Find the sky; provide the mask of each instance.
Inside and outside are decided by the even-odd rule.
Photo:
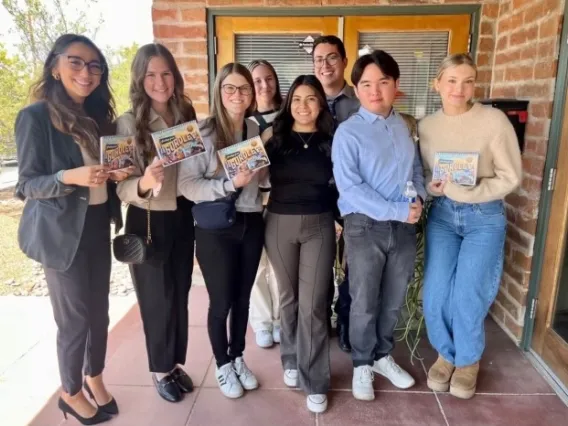
[[[94,41],[102,48],[107,46],[114,47],[129,45],[136,41],[139,45],[153,42],[151,14],[152,0],[98,0],[98,4],[89,10],[89,15],[93,20],[94,27],[100,14],[105,21],[101,27]],[[13,24],[11,18],[2,6],[0,6],[0,41],[6,44],[9,52],[14,52],[14,45],[20,40],[9,31]],[[72,0],[70,4],[80,7],[85,5],[85,0]],[[51,0],[43,0],[47,5]]]

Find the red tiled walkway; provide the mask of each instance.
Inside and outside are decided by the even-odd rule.
[[[374,387],[378,390],[375,401],[366,403],[354,400],[350,392],[352,367],[349,356],[339,351],[336,342],[332,340],[332,388],[328,412],[317,416],[309,413],[305,406],[305,394],[289,389],[283,384],[278,347],[267,350],[260,349],[253,343],[253,333],[249,331],[245,359],[258,378],[262,388],[246,393],[242,399],[230,400],[222,396],[216,385],[213,374],[214,366],[206,329],[207,295],[204,287],[196,286],[190,292],[190,316],[189,347],[186,368],[197,388],[180,403],[172,404],[158,398],[148,373],[143,334],[137,307],[133,308],[111,332],[105,380],[120,406],[121,414],[105,425],[114,426],[294,426],[312,425],[323,426],[373,425],[396,426],[432,425],[471,426],[503,425],[558,426],[566,424],[568,409],[515,346],[491,320],[487,324],[487,336],[488,346],[483,360],[477,395],[471,401],[462,401],[445,394],[435,394],[427,389],[425,369],[420,361],[411,366],[406,345],[399,343],[394,354],[399,363],[416,378],[417,385],[409,391],[399,391],[384,379],[376,377]],[[55,394],[30,425],[36,426],[79,425],[73,418],[65,422],[57,407]],[[432,363],[435,355],[425,342],[421,351],[426,367]]]

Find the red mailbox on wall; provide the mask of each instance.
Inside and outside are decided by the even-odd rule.
[[[520,151],[523,152],[525,139],[525,130],[528,117],[528,107],[529,101],[513,99],[488,99],[484,100],[481,100],[480,103],[492,106],[499,109],[505,113],[514,127],[518,139]]]

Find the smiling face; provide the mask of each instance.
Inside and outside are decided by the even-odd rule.
[[[301,128],[308,129],[316,126],[316,122],[322,108],[315,90],[311,86],[305,85],[299,85],[292,95],[290,106],[290,111],[296,125]]]
[[[52,71],[53,75],[60,80],[69,96],[78,104],[82,104],[87,97],[98,87],[101,81],[101,75],[92,73],[93,70],[102,70],[101,59],[95,50],[80,42],[76,42],[71,44],[59,57]]]
[[[275,108],[274,101],[274,97],[276,94],[276,80],[271,70],[266,65],[258,65],[252,72],[259,112],[263,112]]]
[[[225,108],[230,115],[239,116],[245,114],[252,101],[252,90],[254,90],[243,75],[235,73],[230,73],[221,83],[221,95],[223,107]]]
[[[344,81],[344,74],[347,63],[347,58],[343,59],[336,45],[327,43],[322,43],[317,45],[313,53],[314,63],[314,73],[325,89],[331,87],[342,85]]]
[[[445,109],[450,108],[456,110],[462,110],[467,109],[468,104],[474,96],[476,73],[475,69],[465,63],[457,66],[451,66],[445,69],[435,81],[433,85],[440,95],[443,105]]]
[[[167,103],[174,93],[175,83],[173,74],[165,59],[159,56],[155,56],[149,61],[144,80],[144,89],[147,95],[151,98],[153,108],[159,110],[159,106],[162,106]]]
[[[360,80],[355,89],[357,95],[363,107],[372,113],[386,117],[390,112],[396,96],[399,84],[398,80],[395,81],[392,77],[385,76],[379,67],[375,63],[367,65],[362,74]]]

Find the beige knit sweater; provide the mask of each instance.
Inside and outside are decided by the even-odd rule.
[[[448,181],[445,187],[444,195],[457,202],[470,203],[480,203],[502,199],[517,188],[522,178],[522,161],[517,138],[513,127],[504,113],[496,108],[475,103],[468,112],[457,116],[446,115],[442,110],[424,118],[419,123],[420,146],[427,184],[432,180],[432,169],[436,152],[450,151],[465,152],[479,152],[479,158],[477,176],[477,185],[472,187],[461,186]]]

